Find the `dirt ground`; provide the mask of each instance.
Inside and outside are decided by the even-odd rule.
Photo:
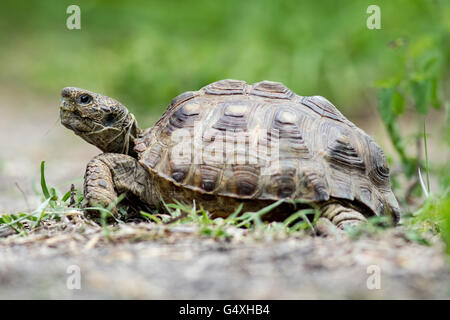
[[[378,238],[366,238],[358,240],[311,237],[297,238],[248,240],[237,231],[232,241],[221,241],[198,236],[194,226],[185,226],[161,228],[153,224],[143,223],[139,225],[125,225],[116,235],[115,240],[104,240],[100,231],[92,231],[83,234],[66,232],[19,239],[0,241],[0,298],[65,299],[117,298],[122,299],[361,299],[400,298],[427,299],[448,297],[448,279],[447,270],[441,246],[429,247],[406,242],[399,231],[393,231]],[[74,265],[80,272],[80,289],[68,289],[67,284],[73,274]],[[380,275],[379,290],[372,278],[377,269]]]
[[[424,246],[405,240],[402,229],[392,230],[378,237],[364,237],[358,240],[342,238],[295,237],[255,240],[244,236],[242,230],[231,230],[235,235],[231,241],[217,240],[199,236],[194,226],[162,227],[147,223],[122,225],[115,239],[109,240],[102,234],[101,228],[93,226],[81,232],[79,226],[69,224],[65,230],[44,229],[34,236],[20,238],[8,237],[0,239],[0,299],[24,298],[29,299],[129,298],[146,299],[292,299],[336,298],[340,299],[389,298],[449,298],[448,270],[443,244],[438,241],[432,246]],[[40,199],[33,193],[33,181],[39,190],[39,162],[45,159],[47,182],[65,192],[73,181],[79,187],[86,163],[100,152],[62,127],[58,120],[58,95],[47,100],[12,90],[0,92],[2,116],[0,122],[0,212],[12,212],[35,209]],[[67,286],[71,266],[80,267],[81,289],[70,290]],[[382,128],[374,126],[375,121],[367,121],[367,127],[355,121],[377,140],[383,136]],[[367,285],[374,268],[380,272],[380,289],[369,289]]]

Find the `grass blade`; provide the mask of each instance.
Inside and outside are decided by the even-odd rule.
[[[140,211],[140,214],[145,217],[153,221],[158,224],[162,224],[162,221],[153,215],[143,211]]]
[[[46,183],[45,176],[45,161],[41,161],[41,186],[42,192],[45,198],[45,199],[49,199],[51,197]]]
[[[429,196],[429,192],[428,192],[422,177],[421,171],[419,166],[418,170],[419,180],[419,181],[423,192],[426,198],[430,197]]]
[[[424,119],[423,134],[424,143],[425,153],[425,165],[427,181],[427,185],[428,195],[430,192],[430,186],[429,171],[428,152],[427,144],[426,129],[426,124]]]
[[[43,202],[35,211],[27,215],[25,215],[17,219],[5,224],[1,226],[0,225],[0,230],[3,230],[7,228],[7,227],[11,227],[17,223],[21,221],[29,218],[37,214],[41,215],[46,209],[51,199],[49,198]]]

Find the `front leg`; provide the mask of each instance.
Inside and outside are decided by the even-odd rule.
[[[345,206],[338,202],[331,202],[323,205],[320,209],[320,214],[321,216],[317,222],[316,226],[318,233],[325,236],[330,235],[336,236],[337,235],[343,235],[345,227],[352,227],[357,226],[363,223],[368,222],[364,215],[360,212],[353,209]]]
[[[125,198],[121,203],[122,206],[129,204],[134,209],[139,209],[148,205],[152,207],[156,205],[155,200],[156,196],[151,185],[151,179],[149,174],[138,162],[135,158],[124,154],[109,153],[105,153],[97,156],[88,163],[84,180],[84,198],[83,207],[87,208],[99,206],[106,208],[112,204],[121,194],[125,194]],[[91,216],[98,217],[98,210],[89,209],[88,212]],[[118,212],[117,208],[113,208],[111,212],[116,215]]]

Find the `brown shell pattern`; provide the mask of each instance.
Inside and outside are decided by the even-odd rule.
[[[250,85],[240,80],[223,80],[211,84],[196,92],[186,92],[175,98],[159,121],[136,142],[136,149],[139,153],[140,163],[154,174],[179,186],[201,193],[243,199],[277,200],[283,198],[315,202],[338,198],[356,202],[378,215],[389,211],[398,214],[398,204],[390,188],[389,171],[383,151],[370,137],[343,116],[328,100],[319,96],[303,97],[295,94],[281,83],[265,81]]]

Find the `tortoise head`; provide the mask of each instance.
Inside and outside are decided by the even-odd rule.
[[[60,118],[63,125],[72,130],[78,135],[88,142],[96,146],[104,152],[121,153],[135,155],[133,150],[134,144],[134,140],[140,132],[135,119],[134,115],[129,112],[126,107],[114,99],[82,89],[71,87],[65,87],[61,93]]]

